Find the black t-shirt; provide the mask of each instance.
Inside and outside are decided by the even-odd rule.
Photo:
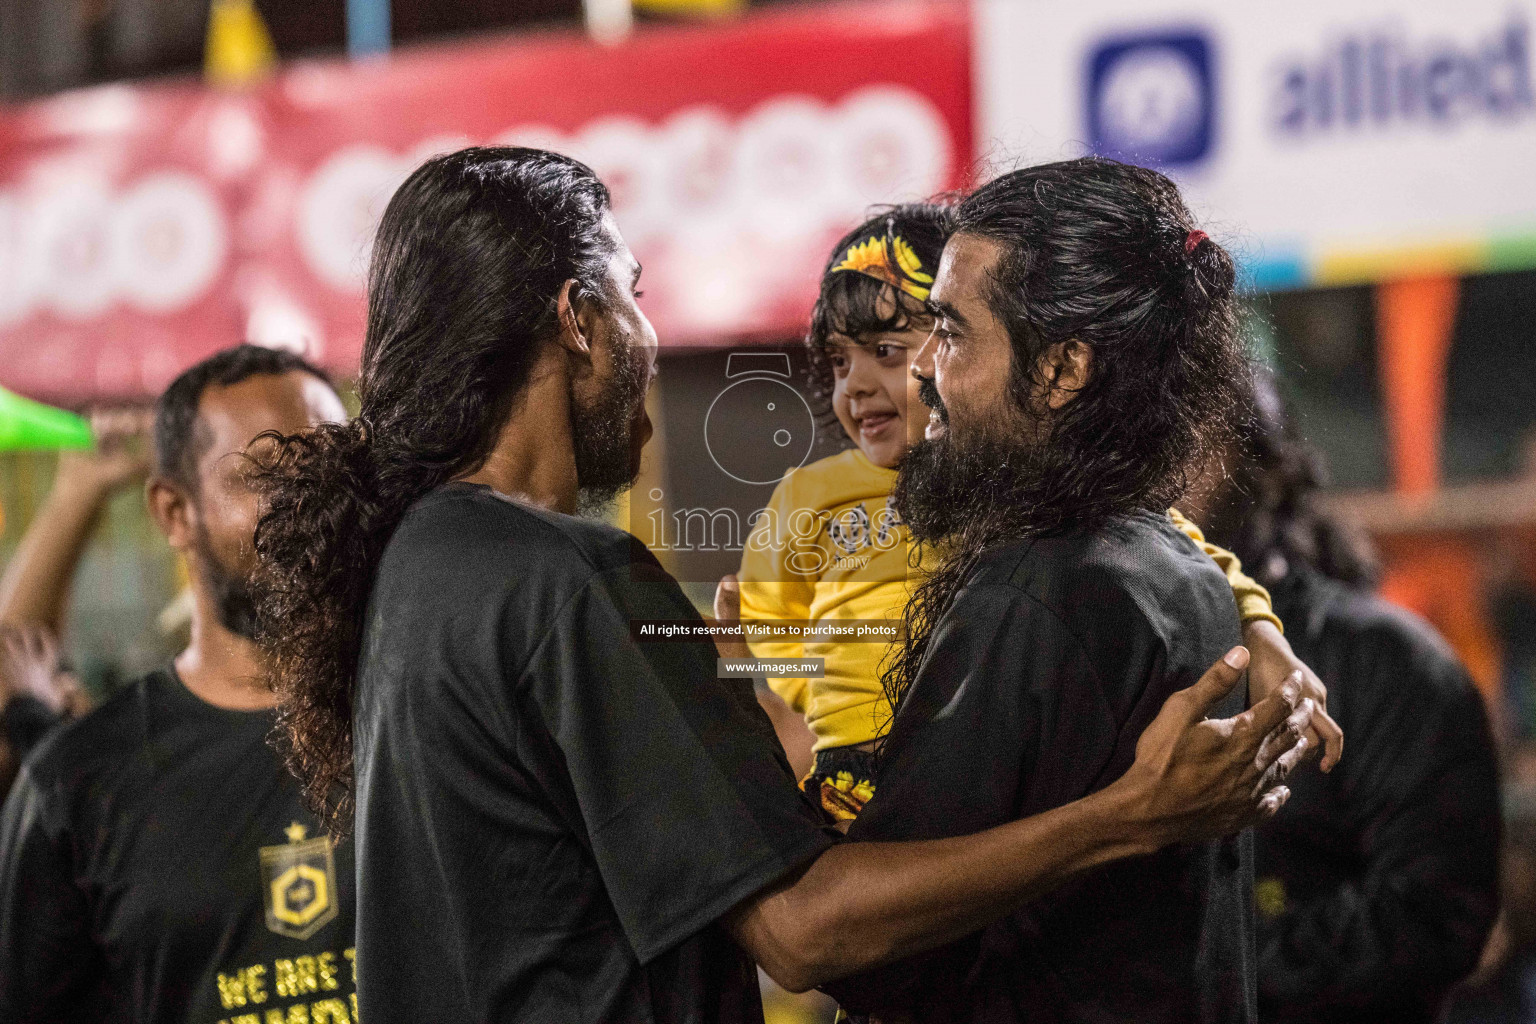
[[[298,786],[266,741],[274,725],[274,713],[225,710],[200,700],[168,668],[136,681],[89,715],[53,734],[24,765],[0,822],[0,1023],[131,1022],[265,1024],[269,1012],[315,1024],[351,1024],[353,1008],[353,869],[348,845],[335,849],[300,803]]]
[[[1101,528],[1004,546],[988,553],[938,625],[920,672],[900,707],[883,750],[876,794],[855,822],[849,837],[864,840],[929,839],[968,834],[1063,805],[1107,786],[1133,763],[1136,741],[1170,694],[1189,685],[1241,638],[1231,591],[1218,569],[1162,515],[1139,514],[1113,520]],[[1254,1019],[1251,835],[1220,842],[1184,845],[1093,869],[966,940],[903,964],[828,988],[851,1008],[928,1021],[1133,1022],[1248,1022]],[[1240,686],[1213,714],[1237,714],[1246,700]]]
[[[795,782],[749,681],[716,679],[716,652],[708,643],[637,643],[630,630],[633,620],[699,620],[685,596],[637,541],[614,528],[524,506],[482,487],[454,483],[425,497],[403,518],[380,563],[366,621],[356,709],[359,1010],[368,1024],[403,1022],[729,1022],[762,1020],[754,965],[715,922],[734,905],[825,850],[833,840]]]
[[[1451,987],[1475,968],[1497,911],[1501,828],[1498,761],[1482,699],[1456,657],[1427,623],[1371,594],[1351,590],[1300,565],[1271,589],[1293,649],[1328,685],[1330,712],[1346,733],[1346,755],[1332,772],[1300,771],[1289,783],[1293,793],[1283,813],[1257,831],[1261,1014],[1264,1021],[1291,1024],[1423,1024],[1440,1019],[1440,1004]]]

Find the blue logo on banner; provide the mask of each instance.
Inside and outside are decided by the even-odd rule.
[[[1146,165],[1172,167],[1197,163],[1205,158],[1211,150],[1215,112],[1214,80],[1210,47],[1205,37],[1188,30],[1119,37],[1102,43],[1090,55],[1087,80],[1088,140],[1093,153]]]

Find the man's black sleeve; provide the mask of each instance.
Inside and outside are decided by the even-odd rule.
[[[90,936],[90,916],[86,896],[74,882],[67,840],[63,827],[55,820],[57,805],[33,776],[28,765],[24,766],[0,816],[0,1024],[94,1020],[92,1006],[101,967],[99,954]]]
[[[1451,654],[1410,634],[1402,622],[1377,620],[1366,630],[1354,630],[1320,652],[1319,671],[1343,675],[1338,688],[1348,687],[1347,752],[1327,784],[1338,787],[1336,802],[1365,866],[1363,875],[1303,903],[1261,928],[1260,1004],[1265,1018],[1295,1021],[1353,1021],[1388,1011],[1428,1006],[1475,966],[1497,910],[1498,859],[1501,829],[1497,764],[1482,699]]]
[[[640,960],[645,963],[713,922],[742,901],[821,853],[839,838],[799,790],[769,722],[755,700],[750,680],[717,679],[715,647],[707,642],[648,642],[631,636],[631,623],[646,620],[701,620],[674,583],[631,582],[628,568],[598,575],[569,602],[522,677],[526,691],[564,761],[591,851],[622,925]]]

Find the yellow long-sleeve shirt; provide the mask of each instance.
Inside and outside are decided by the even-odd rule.
[[[897,471],[876,466],[858,449],[851,449],[791,472],[780,482],[748,541],[741,568],[741,617],[744,622],[775,620],[821,623],[843,620],[898,621],[921,570],[908,568],[909,538],[889,502]],[[826,672],[823,678],[769,678],[768,685],[805,719],[815,736],[815,750],[861,744],[877,738],[889,714],[879,675],[890,643],[837,640],[751,641],[753,655],[760,658],[823,658]],[[1228,577],[1243,622],[1261,618],[1276,622],[1266,590],[1242,573],[1238,558],[1205,541],[1198,528],[1170,509],[1173,522],[1207,552]]]

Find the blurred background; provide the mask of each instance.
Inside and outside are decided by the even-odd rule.
[[[585,159],[614,190],[618,223],[645,266],[643,303],[665,346],[653,411],[659,434],[622,522],[661,550],[700,602],[735,559],[729,527],[710,558],[666,536],[680,509],[759,508],[776,480],[742,480],[728,468],[761,426],[716,412],[734,385],[796,390],[807,414],[787,424],[802,462],[847,444],[807,394],[796,347],[829,245],[872,205],[962,188],[1000,168],[1094,152],[1158,166],[1180,181],[1199,221],[1242,259],[1249,334],[1332,467],[1331,505],[1370,534],[1384,555],[1386,596],[1426,617],[1451,641],[1486,699],[1507,762],[1509,814],[1524,821],[1536,804],[1536,314],[1536,110],[1529,27],[1536,0],[1298,0],[1281,8],[1200,0],[974,0],[0,0],[0,387],[71,410],[142,406],[190,362],[241,340],[302,350],[344,379],[355,373],[362,332],[363,272],[373,224],[393,188],[423,156],[473,143],[512,142],[558,149]],[[178,571],[131,488],[114,498],[84,562],[67,637],[73,663],[98,693],[176,650]],[[52,481],[56,454],[15,440],[0,455],[0,565],[8,558]],[[825,1006],[771,996],[771,1020],[822,1020]],[[731,369],[741,352],[784,353],[784,369]]]

